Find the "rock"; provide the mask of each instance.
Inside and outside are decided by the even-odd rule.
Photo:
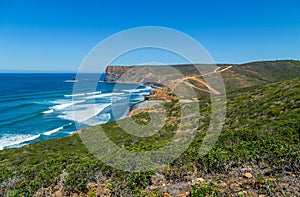
[[[106,70],[105,81],[108,82],[114,82],[118,80],[122,75],[134,67],[130,66],[107,66]]]
[[[197,178],[197,181],[204,182],[205,182],[205,179],[201,178]]]
[[[182,192],[184,193],[180,193],[179,192],[178,197],[186,197],[190,196],[190,193],[188,192]]]
[[[244,195],[247,194],[247,191],[241,191],[236,194],[240,195]]]
[[[171,90],[167,87],[163,87],[162,89],[156,89],[151,92],[150,95],[146,96],[145,98],[149,100],[171,100],[176,99],[176,96],[175,96],[171,94]]]
[[[233,183],[229,186],[234,192],[238,192],[240,189],[240,185],[237,183]]]
[[[55,197],[63,197],[64,196],[62,191],[60,189],[58,192],[57,190],[54,194]]]
[[[244,174],[244,177],[249,179],[253,177],[251,173],[248,172]]]
[[[107,196],[110,195],[111,191],[108,189],[104,189],[103,194],[103,195]]]

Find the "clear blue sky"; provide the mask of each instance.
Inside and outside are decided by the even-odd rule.
[[[197,39],[208,51],[217,63],[239,63],[258,60],[283,59],[300,59],[300,0],[262,0],[242,1],[222,0],[218,1],[210,0],[181,1],[161,0],[116,1],[112,0],[94,1],[19,0],[0,0],[0,70],[49,71],[76,71],[81,62],[88,52],[102,40],[113,34],[126,29],[141,26],[163,26],[173,28],[183,32]],[[126,64],[136,64],[133,60],[122,62]]]

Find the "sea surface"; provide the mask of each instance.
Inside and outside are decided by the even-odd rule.
[[[80,93],[74,94],[73,86],[80,81],[72,81],[75,74],[70,73],[66,74],[20,74],[0,73],[0,149],[20,147],[26,145],[36,142],[67,136],[78,130],[78,123],[80,123],[80,128],[87,127],[126,117],[132,104],[139,102],[144,100],[144,96],[150,94],[151,88],[145,86],[133,84],[121,84],[107,83],[103,82],[104,75],[101,75],[99,81],[90,81],[88,76],[85,83],[95,84],[96,89],[82,89]],[[78,118],[74,116],[77,109],[80,115]],[[79,80],[86,80],[82,78]]]

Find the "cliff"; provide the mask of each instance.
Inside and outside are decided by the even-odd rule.
[[[182,84],[186,85],[194,89],[198,95],[207,95],[208,93],[219,94],[215,89],[203,79],[203,75],[214,78],[216,73],[220,73],[223,79],[225,87],[227,92],[249,87],[282,80],[295,78],[300,76],[300,65],[299,61],[285,60],[281,60],[279,61],[268,61],[252,62],[238,65],[236,64],[221,64],[217,65],[217,68],[213,69],[210,66],[197,64],[198,65],[188,65],[156,66],[107,66],[105,80],[107,82],[130,83],[138,83],[155,87],[160,87],[167,86],[172,90],[177,90],[182,87]],[[160,98],[161,97],[153,94],[148,99]],[[198,73],[200,69],[202,73]]]
[[[133,67],[131,66],[107,66],[106,70],[105,81],[108,82],[115,82],[125,73]]]

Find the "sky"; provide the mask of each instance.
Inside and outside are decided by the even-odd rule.
[[[0,72],[7,71],[29,72],[33,71],[46,72],[76,72],[86,55],[99,43],[106,38],[121,31],[131,28],[146,26],[161,26],[178,30],[197,40],[209,53],[216,63],[242,63],[252,61],[286,59],[300,59],[300,0],[275,0],[271,1],[265,0],[239,1],[229,0],[187,0],[183,1],[165,0],[138,0],[126,1],[106,0],[92,1],[26,0],[0,0]],[[113,64],[132,65],[152,61],[161,61],[159,57],[152,54],[149,60],[149,54],[137,53],[139,55],[130,55],[126,58],[121,58]],[[182,63],[174,59],[162,58],[162,63]]]

